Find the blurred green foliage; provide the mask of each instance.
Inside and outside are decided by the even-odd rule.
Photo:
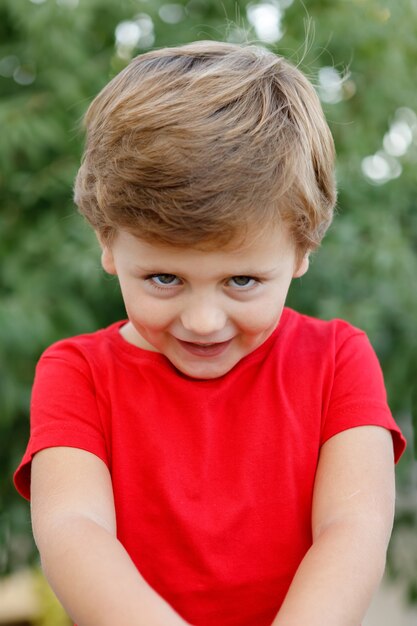
[[[417,139],[417,92],[415,88],[417,60],[417,3],[392,0],[271,0],[267,1],[193,0],[170,3],[160,0],[0,0],[0,426],[0,574],[16,568],[34,557],[28,507],[15,493],[10,478],[23,453],[28,434],[28,406],[35,363],[43,349],[58,338],[92,330],[125,316],[116,283],[102,275],[95,237],[74,211],[71,188],[82,150],[81,118],[91,98],[132,56],[144,50],[199,39],[257,40],[266,32],[267,46],[297,62],[319,88],[338,152],[339,212],[322,249],[314,258],[309,274],[292,286],[289,304],[307,313],[327,318],[342,317],[368,332],[384,369],[391,408],[408,437],[412,439],[411,414],[412,392],[417,395],[417,228],[416,183]],[[392,546],[398,545],[405,533],[417,534],[416,466],[410,446],[398,469],[399,487],[397,522]],[[405,558],[390,557],[391,572],[407,580],[411,598],[417,599],[417,545],[410,540]],[[401,121],[405,152],[397,135],[391,154],[381,152],[385,135]],[[125,21],[129,26],[118,33],[119,45],[115,41],[115,28]],[[283,35],[274,37],[274,12]],[[264,15],[252,11],[263,7]]]

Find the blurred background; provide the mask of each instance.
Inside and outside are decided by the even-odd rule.
[[[417,540],[417,466],[414,453],[412,418],[417,409],[417,0],[263,0],[254,3],[243,0],[179,0],[174,3],[157,0],[0,0],[0,624],[55,626],[69,623],[50,596],[38,569],[36,553],[31,536],[28,504],[15,493],[11,477],[22,455],[28,436],[28,408],[35,363],[46,346],[61,337],[92,331],[124,316],[116,283],[104,277],[94,236],[76,213],[72,201],[72,186],[82,150],[81,118],[92,98],[132,57],[152,48],[204,39],[256,42],[296,62],[315,84],[334,135],[338,154],[337,174],[339,189],[338,215],[307,276],[293,284],[289,304],[303,312],[325,318],[342,317],[367,331],[383,366],[391,408],[408,439],[409,446],[398,468],[397,514],[384,586],[369,614],[367,626],[406,626],[417,623]]]

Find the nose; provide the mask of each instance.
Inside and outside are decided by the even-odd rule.
[[[214,334],[223,329],[227,321],[227,314],[219,304],[202,297],[197,297],[189,301],[182,311],[181,320],[182,325],[190,334],[207,337]]]

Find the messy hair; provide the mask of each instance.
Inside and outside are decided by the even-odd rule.
[[[144,240],[180,246],[226,245],[243,233],[250,234],[253,227],[269,227],[284,220],[300,253],[304,254],[318,246],[331,221],[336,197],[334,178],[334,144],[314,88],[300,70],[283,58],[258,46],[204,41],[181,46],[151,51],[134,58],[125,69],[110,81],[92,102],[85,116],[87,135],[85,151],[75,184],[75,200],[79,209],[104,242],[109,242],[118,229],[125,229]]]

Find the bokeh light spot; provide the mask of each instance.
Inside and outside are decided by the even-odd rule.
[[[402,171],[402,167],[398,160],[382,151],[379,151],[374,155],[366,157],[362,160],[362,171],[366,178],[373,183],[378,185],[383,184],[394,178],[400,177]]]
[[[35,69],[31,66],[27,66],[21,65],[23,66],[18,66],[15,70],[13,74],[13,78],[15,82],[23,86],[26,86],[31,84],[35,81],[36,75]]]
[[[252,4],[247,7],[247,18],[254,28],[257,36],[261,41],[265,41],[267,43],[274,43],[283,37],[282,23],[283,11],[279,3],[270,1],[257,4]]]
[[[141,35],[141,30],[139,24],[133,21],[123,21],[116,26],[115,32],[116,44],[124,46],[131,48],[135,47],[138,43]]]
[[[154,25],[152,20],[149,14],[141,13],[136,16],[135,21],[138,25],[141,31],[141,38],[150,34],[154,32]]]
[[[133,52],[135,48],[148,48],[153,46],[155,40],[154,31],[154,24],[152,19],[147,13],[138,13],[134,19],[125,21],[119,23],[115,30],[116,47],[118,56],[123,59],[128,61],[132,58]]]
[[[176,24],[180,22],[184,19],[185,15],[184,6],[177,4],[167,4],[160,7],[159,12],[160,19],[169,24]]]
[[[340,102],[343,98],[343,79],[338,70],[333,67],[327,67],[327,66],[320,69],[318,75],[318,82],[319,80],[318,90],[320,98],[323,102],[334,104]]]
[[[384,148],[388,154],[395,156],[401,156],[405,154],[412,142],[413,136],[412,130],[406,121],[397,121],[392,124],[388,133],[385,134],[383,141]]]

